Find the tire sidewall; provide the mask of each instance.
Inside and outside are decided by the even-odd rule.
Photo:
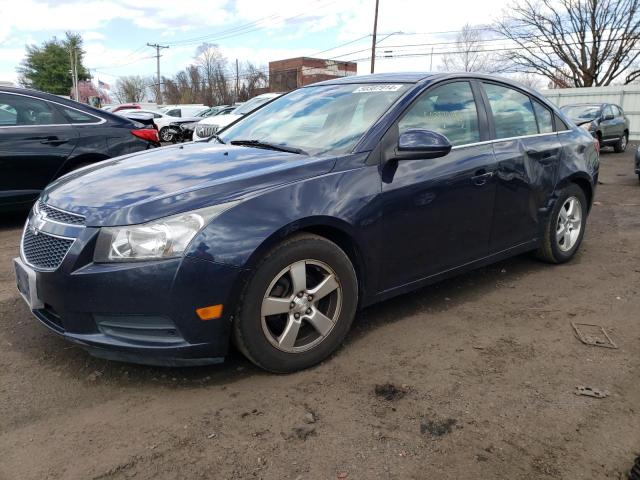
[[[173,135],[169,133],[168,128],[169,127],[163,127],[160,131],[160,137],[161,141],[168,142],[172,141],[173,137]],[[168,135],[169,138],[167,139],[163,138]]]
[[[267,255],[247,284],[236,318],[236,331],[241,337],[240,343],[252,361],[261,367],[274,372],[283,373],[304,369],[316,364],[323,360],[338,348],[349,330],[354,317],[358,301],[358,294],[356,274],[348,257],[341,249],[331,242],[320,237],[304,237],[283,244]],[[340,314],[336,324],[327,338],[311,350],[299,353],[289,353],[279,350],[270,343],[263,332],[261,320],[261,312],[262,300],[269,285],[280,272],[289,265],[302,260],[319,260],[332,268],[342,288],[342,302]]]
[[[562,190],[554,206],[548,225],[548,239],[553,256],[558,263],[562,263],[568,261],[573,257],[580,247],[585,233],[588,213],[588,208],[585,194],[583,190],[575,184],[570,184]],[[579,236],[573,247],[569,251],[564,251],[560,249],[556,236],[556,227],[560,210],[569,197],[575,197],[579,200],[581,208],[581,228]]]

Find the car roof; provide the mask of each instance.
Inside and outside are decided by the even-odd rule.
[[[308,86],[349,84],[362,83],[416,83],[436,75],[432,73],[418,72],[400,72],[398,73],[385,73],[365,75],[355,75],[337,78],[316,83]]]

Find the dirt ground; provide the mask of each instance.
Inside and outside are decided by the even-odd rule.
[[[32,317],[15,290],[10,259],[17,254],[22,219],[5,220],[0,230],[0,479],[350,479],[623,479],[640,449],[640,185],[633,171],[631,145],[626,155],[603,153],[600,184],[581,253],[569,264],[551,267],[523,255],[361,311],[345,346],[319,367],[292,375],[277,376],[261,372],[235,353],[221,366],[184,369],[162,369],[96,360],[50,333]],[[608,329],[619,350],[585,346],[575,338],[570,322],[597,323]],[[575,395],[577,385],[609,390],[604,400]]]

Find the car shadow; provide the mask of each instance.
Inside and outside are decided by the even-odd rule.
[[[24,344],[25,350],[40,358],[46,352],[48,367],[55,361],[57,374],[66,378],[85,380],[87,389],[104,382],[124,388],[138,388],[142,385],[175,388],[179,389],[230,384],[251,376],[272,375],[254,366],[232,347],[224,363],[216,365],[192,367],[159,367],[122,363],[94,358],[79,347],[70,344],[38,325],[36,319],[30,319],[26,328],[43,328],[39,335],[31,335],[29,345],[17,338],[12,338],[8,341]],[[359,311],[350,332],[341,348],[325,362],[340,361],[340,353],[353,344],[365,340],[368,334],[381,326],[400,321],[413,316],[440,312],[470,302],[474,302],[498,288],[507,288],[505,285],[526,274],[546,266],[526,254],[463,274],[377,304]],[[25,320],[28,314],[24,306],[24,314]],[[100,378],[100,382],[95,382],[95,378]]]

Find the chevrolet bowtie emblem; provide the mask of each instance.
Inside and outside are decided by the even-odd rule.
[[[46,223],[47,219],[46,213],[38,211],[34,216],[31,221],[29,227],[31,231],[34,235],[38,235],[38,234],[42,229]]]

